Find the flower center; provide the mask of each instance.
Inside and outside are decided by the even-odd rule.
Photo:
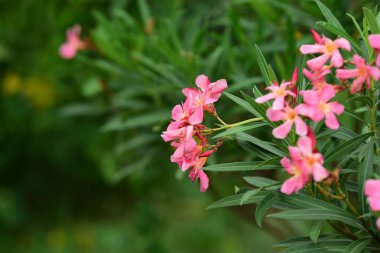
[[[285,90],[281,88],[279,88],[274,92],[276,96],[281,97],[285,96]]]
[[[325,46],[325,48],[327,53],[331,53],[336,50],[336,45],[332,42],[327,42]]]
[[[329,112],[330,110],[330,106],[324,102],[320,102],[318,106],[319,110],[325,112]]]
[[[366,76],[367,72],[365,67],[361,67],[361,69],[360,67],[358,72],[360,73],[358,73],[360,77],[361,76]]]
[[[315,156],[309,156],[308,158],[307,156],[306,163],[308,166],[313,166],[316,161],[317,160],[313,157]]]
[[[297,115],[293,109],[289,109],[288,113],[287,111],[287,116],[289,120],[294,120],[295,119]]]

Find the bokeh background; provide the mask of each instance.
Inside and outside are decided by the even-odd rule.
[[[228,92],[238,95],[240,90],[251,94],[253,85],[260,85],[261,79],[254,51],[254,43],[259,46],[278,75],[285,79],[289,79],[295,65],[302,60],[297,49],[301,43],[311,42],[310,27],[329,35],[315,23],[324,18],[313,1],[277,0],[159,0],[62,0],[56,1],[32,0],[0,1],[0,252],[100,252],[272,252],[272,242],[307,232],[301,224],[281,223],[277,220],[265,220],[263,229],[258,229],[254,222],[254,206],[205,210],[208,205],[225,196],[233,194],[236,186],[244,186],[241,173],[210,173],[211,187],[207,193],[199,193],[199,185],[191,183],[168,159],[172,151],[159,137],[168,124],[171,108],[182,100],[181,89],[186,86],[193,86],[196,75],[204,73],[214,80],[226,78],[230,85]],[[96,49],[80,52],[74,60],[63,60],[58,54],[58,48],[65,40],[65,29],[76,24],[82,25],[82,37],[92,42]],[[377,1],[355,0],[323,1],[343,23],[347,31],[355,31],[352,21],[345,13],[349,12],[359,20],[362,18],[361,6],[374,7]],[[256,149],[243,143],[228,142],[209,160],[209,164],[255,159]],[[249,113],[234,105],[223,96],[217,105],[218,112],[227,122],[236,122],[251,117]],[[266,133],[256,130],[263,139]],[[206,124],[213,125],[215,121],[209,120]],[[276,176],[266,172],[265,176]]]

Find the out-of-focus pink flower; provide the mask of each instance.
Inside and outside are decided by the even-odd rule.
[[[294,123],[295,124],[296,132],[298,135],[303,136],[307,134],[308,129],[306,124],[298,114],[297,110],[297,106],[295,109],[288,107],[290,106],[286,106],[281,110],[274,110],[270,107],[267,111],[267,116],[269,120],[273,121],[277,121],[284,120],[285,122],[281,125],[274,129],[272,133],[273,133],[274,137],[279,138],[277,139],[282,139],[286,138],[292,127]]]
[[[204,75],[199,75],[196,79],[195,83],[199,89],[191,88],[186,88],[182,90],[183,93],[191,103],[192,114],[189,118],[190,124],[195,124],[199,123],[203,121],[203,111],[207,110],[212,113],[213,113],[215,109],[213,105],[214,102],[218,101],[218,100],[223,92],[227,87],[227,83],[225,79],[222,79],[212,83],[209,81],[208,77]]]
[[[365,182],[364,192],[367,197],[367,200],[370,207],[372,211],[376,212],[380,211],[380,180],[370,179]]]
[[[321,38],[323,39],[318,39],[317,44],[302,45],[300,49],[302,54],[313,54],[320,53],[321,55],[313,59],[307,61],[308,67],[313,70],[318,70],[322,68],[329,59],[331,59],[331,65],[337,68],[343,66],[343,59],[339,51],[339,48],[346,49],[344,50],[350,51],[351,49],[350,43],[346,39],[342,38],[337,39],[333,41],[325,37]],[[314,30],[313,36],[315,39],[317,34]]]
[[[80,39],[80,36],[81,28],[79,25],[75,25],[67,30],[66,35],[67,39],[65,43],[60,46],[59,52],[62,58],[66,59],[70,59],[74,58],[78,50],[85,49],[86,47],[86,43]]]
[[[379,66],[380,66],[380,34],[373,34],[368,36],[369,42],[372,48],[374,48],[375,51],[377,55],[376,61],[376,65]]]
[[[288,173],[293,176],[285,181],[282,185],[281,188],[281,192],[285,194],[290,195],[293,193],[297,192],[302,189],[304,185],[308,183],[309,179],[308,171],[297,161],[293,161],[286,157],[284,157],[280,162],[281,164]]]
[[[351,86],[350,92],[353,93],[359,92],[362,88],[364,82],[366,82],[367,86],[367,88],[370,88],[370,81],[372,77],[376,82],[380,77],[380,70],[376,67],[371,66],[366,64],[365,60],[361,57],[357,55],[353,55],[353,63],[355,64],[356,68],[352,69],[338,69],[336,72],[337,78],[342,79],[356,78],[355,79]]]
[[[339,123],[337,119],[335,114],[339,115],[343,113],[344,109],[344,106],[337,102],[327,102],[334,97],[336,93],[333,87],[329,86],[325,86],[320,92],[319,94],[313,90],[305,90],[300,92],[304,99],[304,104],[297,105],[297,110],[299,114],[306,116],[310,118],[316,122],[321,121],[324,117],[326,126],[332,129],[339,129]]]
[[[200,190],[201,192],[205,192],[208,189],[209,185],[209,179],[205,172],[201,169],[205,163],[207,159],[206,157],[200,157],[195,161],[191,170],[189,174],[189,177],[193,182],[196,181],[199,177],[200,181]]]
[[[284,108],[285,104],[285,97],[289,95],[296,98],[296,94],[288,89],[288,87],[293,83],[289,82],[282,82],[279,86],[278,83],[274,83],[273,85],[266,87],[266,89],[271,91],[271,93],[269,93],[254,100],[258,103],[263,103],[274,99],[274,104],[273,102],[272,109],[275,110],[280,110]]]

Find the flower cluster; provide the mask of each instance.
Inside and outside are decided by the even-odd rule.
[[[220,97],[223,92],[227,87],[227,82],[223,79],[211,83],[206,75],[201,75],[196,78],[195,83],[198,88],[187,88],[183,89],[183,93],[186,97],[185,102],[181,105],[176,105],[172,111],[172,121],[169,125],[166,131],[161,134],[162,138],[167,142],[171,141],[171,145],[176,149],[174,153],[171,157],[171,161],[178,164],[182,171],[190,170],[189,176],[192,181],[200,180],[200,190],[203,192],[207,190],[209,184],[209,180],[202,168],[208,158],[222,144],[219,142],[215,145],[208,144],[207,137],[201,132],[206,128],[202,124],[205,110],[216,116],[214,104]]]
[[[66,35],[66,37],[67,41],[63,44],[61,46],[59,50],[59,53],[62,58],[67,59],[71,59],[75,57],[78,50],[82,50],[87,48],[87,43],[80,39],[80,36],[81,28],[79,25],[75,25],[67,30]]]

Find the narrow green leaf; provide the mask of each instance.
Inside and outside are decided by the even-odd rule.
[[[349,244],[344,250],[343,253],[359,253],[363,252],[364,249],[372,240],[368,238],[360,238],[362,239],[358,239]]]
[[[257,170],[261,168],[262,166],[266,167],[264,166],[271,166],[280,167],[280,160],[283,158],[281,157],[275,157],[264,161],[256,166],[254,169]]]
[[[225,172],[242,171],[246,171],[265,170],[270,170],[275,168],[277,168],[272,165],[265,165],[258,167],[258,165],[262,164],[262,162],[258,162],[254,161],[255,162],[241,162],[225,163],[207,166],[202,168],[203,170],[212,171],[221,171]]]
[[[230,99],[234,102],[242,107],[253,114],[257,116],[260,115],[249,103],[238,97],[229,93],[225,93],[227,92],[223,93]]]
[[[256,222],[259,227],[262,227],[262,221],[267,211],[274,205],[279,201],[279,197],[275,194],[270,194],[264,198],[257,206],[255,212],[255,218]]]
[[[266,61],[260,49],[259,49],[258,45],[255,45],[255,49],[256,57],[258,62],[259,68],[262,74],[264,81],[267,86],[269,86],[272,84],[273,80],[271,80],[270,73],[267,62]]]
[[[319,8],[322,13],[328,22],[330,24],[345,32],[345,30],[344,28],[338,20],[334,15],[329,9],[329,8],[320,1],[319,0],[315,0],[315,1]]]
[[[248,183],[256,187],[261,188],[266,188],[271,190],[274,189],[278,189],[280,185],[280,182],[270,179],[262,177],[254,176],[250,177],[243,177],[244,180]]]
[[[257,146],[274,154],[278,156],[286,156],[286,153],[273,146],[273,144],[269,142],[263,141],[255,137],[245,133],[239,133],[237,134],[236,135],[237,139],[247,141]]]
[[[361,168],[359,169],[358,180],[358,185],[359,189],[358,193],[359,201],[361,208],[362,213],[367,213],[368,211],[368,206],[367,206],[365,197],[364,192],[364,187],[365,181],[369,179],[372,176],[373,172],[373,166],[374,148],[374,144],[372,138],[371,140],[367,145],[367,150],[363,160]]]
[[[257,194],[263,189],[259,188],[257,189],[250,190],[244,193],[240,201],[240,205],[242,205],[252,197]]]
[[[353,216],[339,211],[333,210],[310,209],[303,209],[299,210],[291,210],[277,213],[268,215],[268,217],[283,219],[294,220],[321,220],[326,219],[327,216],[329,220],[334,220],[339,221],[359,229],[365,229],[357,219]]]
[[[318,241],[319,236],[320,234],[321,228],[325,221],[326,220],[320,220],[320,221],[315,222],[310,231],[310,239],[315,243],[319,242]]]
[[[363,7],[363,10],[364,16],[367,21],[367,22],[372,34],[376,34],[380,33],[379,25],[378,24],[376,18],[374,14],[369,8],[365,7]]]
[[[366,104],[368,107],[372,107],[373,105],[373,100],[368,96],[355,96],[351,98],[352,99],[347,100],[347,104],[348,103],[356,101]]]
[[[244,193],[240,193],[240,194],[235,195],[224,198],[217,201],[207,207],[207,209],[218,208],[222,207],[235,206],[239,206],[240,204],[241,198],[243,197]],[[270,193],[263,191],[261,191],[261,192],[253,196],[246,201],[245,204],[259,203],[265,197]]]
[[[352,150],[356,149],[367,139],[374,134],[371,131],[370,133],[366,133],[358,136],[350,140],[345,142],[329,153],[325,155],[325,164],[327,164],[350,153]]]
[[[223,137],[232,135],[238,133],[243,132],[260,127],[268,125],[268,123],[264,122],[257,122],[257,123],[249,125],[239,126],[231,128],[212,137],[212,139],[215,139]]]

